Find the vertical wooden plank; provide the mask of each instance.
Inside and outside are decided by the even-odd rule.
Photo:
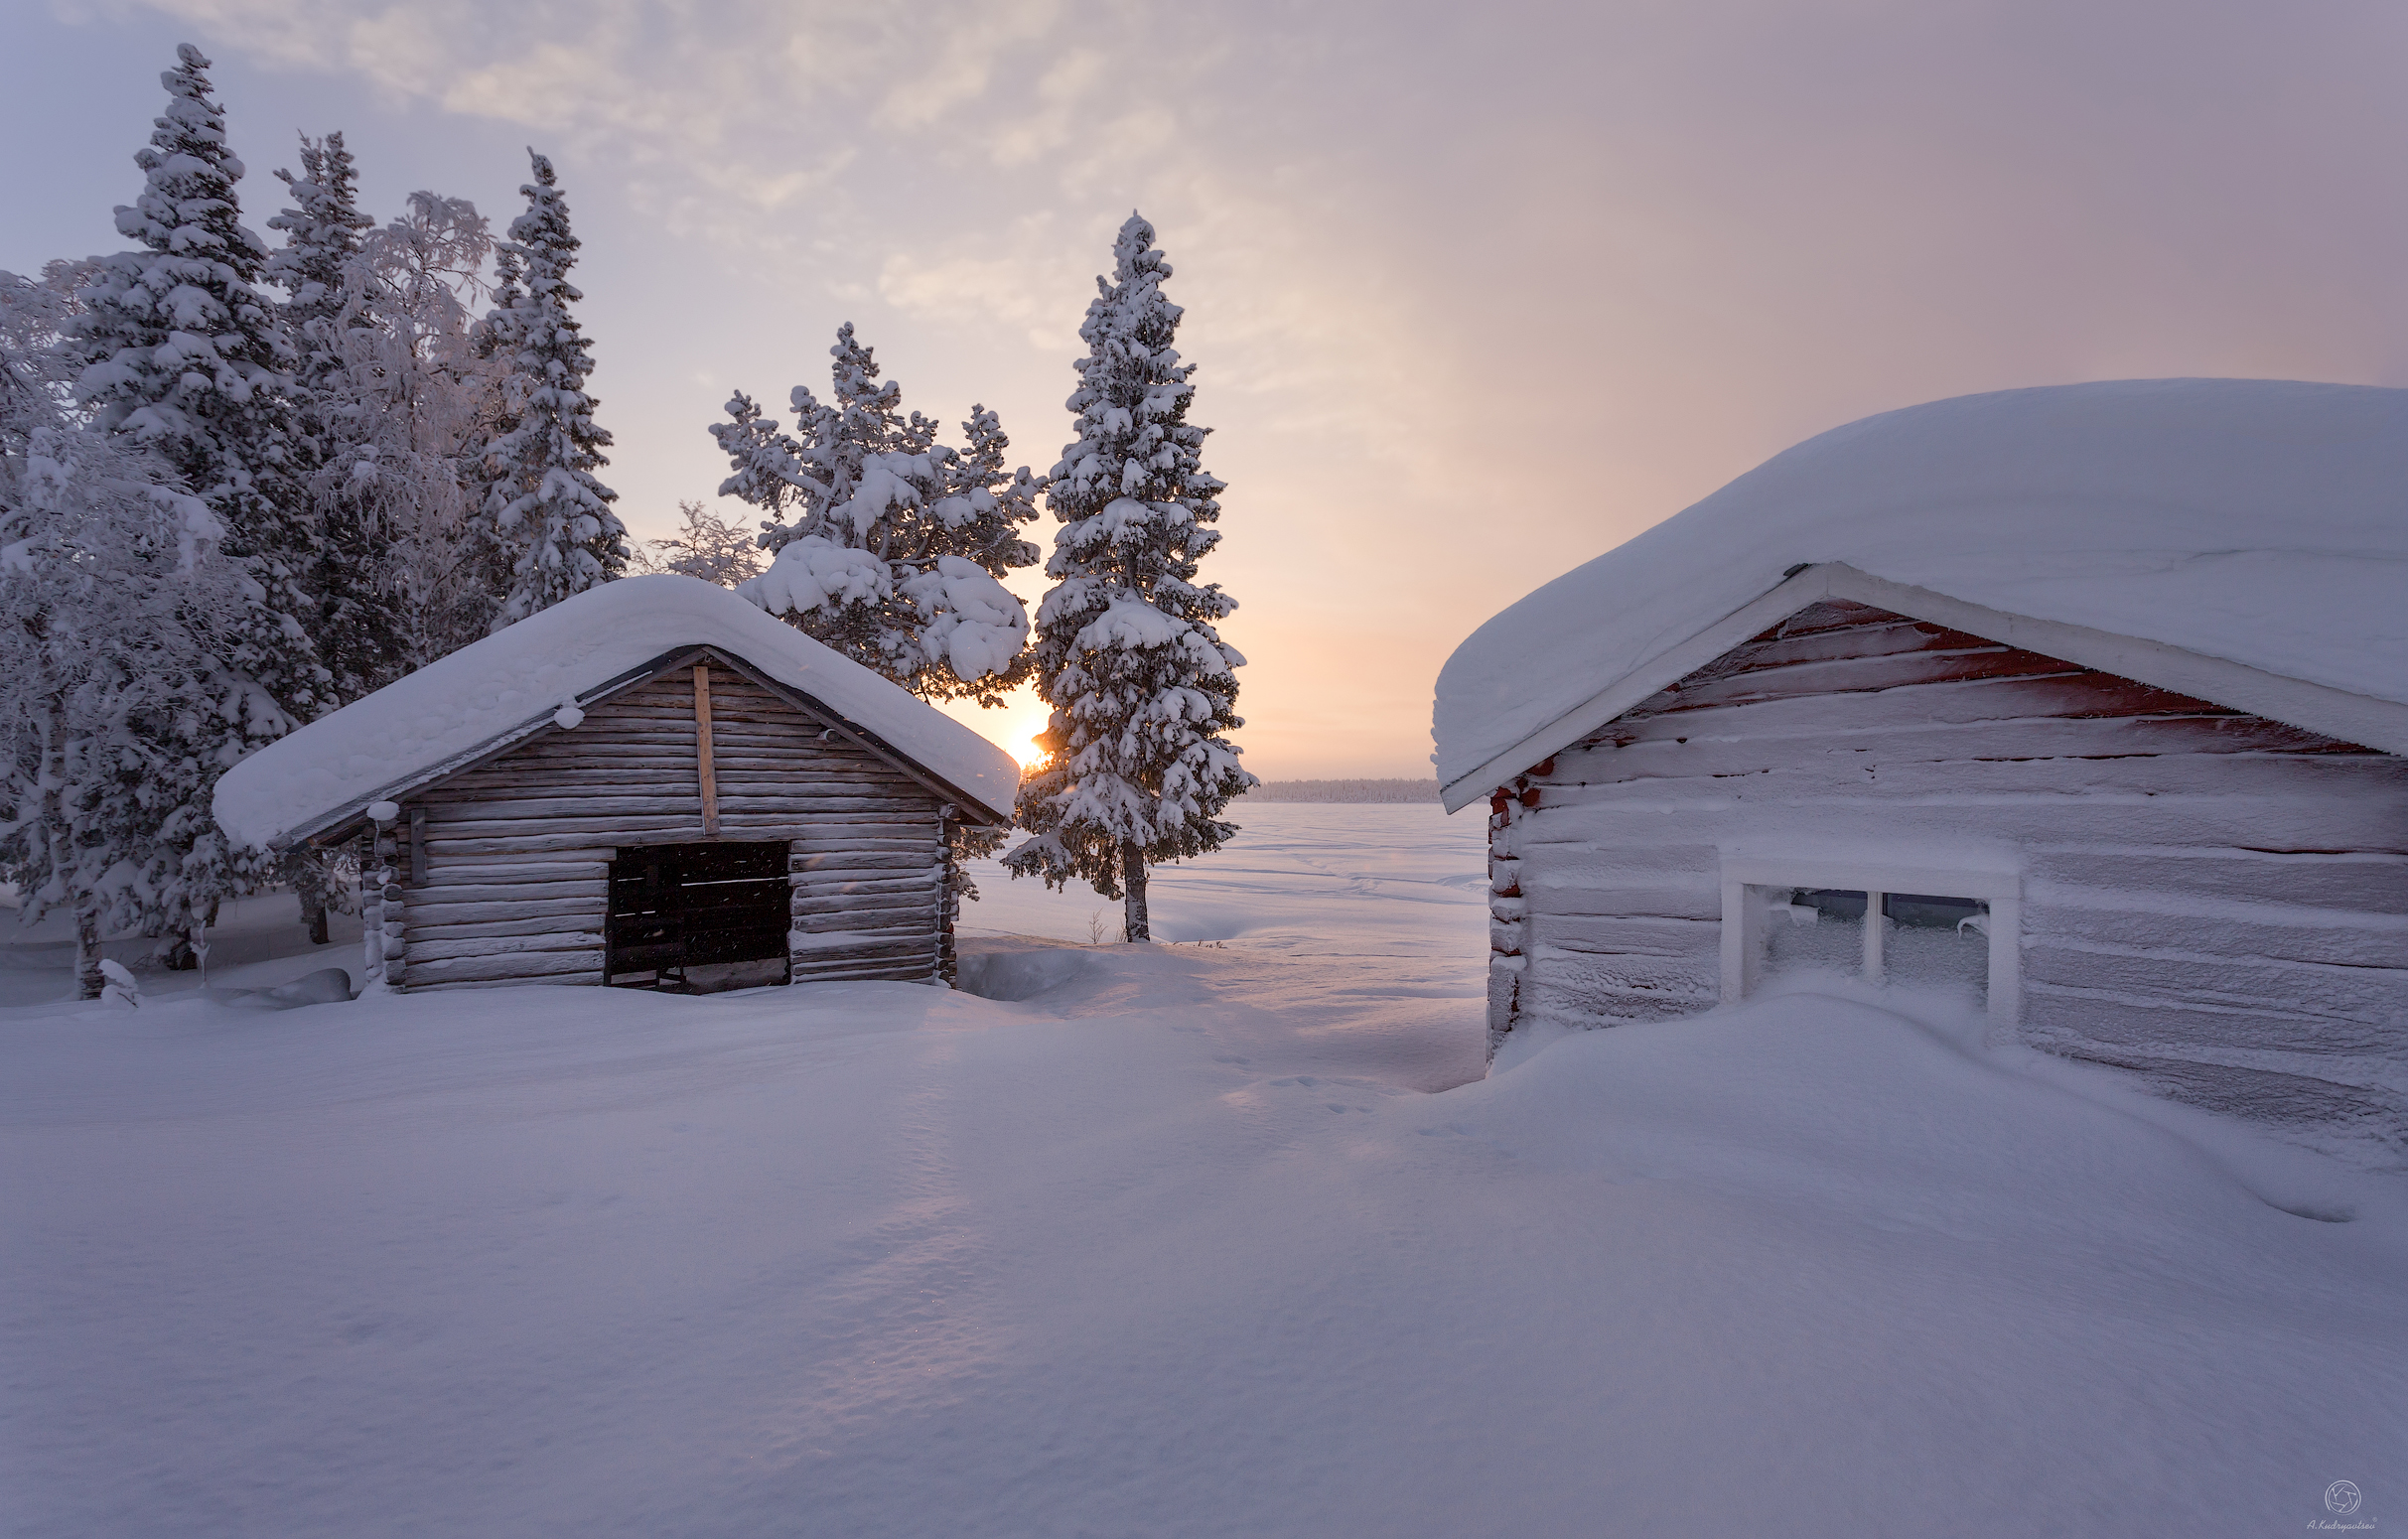
[[[719,827],[719,809],[713,758],[710,683],[710,672],[708,663],[696,663],[693,668],[694,708],[697,732],[697,763],[702,811],[703,831],[706,836],[716,835]]]
[[[934,858],[937,877],[936,909],[937,922],[934,981],[952,987],[956,977],[953,871],[950,831],[960,811],[954,804],[946,803],[939,807],[936,825]]]
[[[409,860],[412,886],[425,886],[427,876],[426,853],[426,830],[427,814],[424,804],[413,804],[407,810],[409,829]]]
[[[1988,1037],[1994,1048],[2015,1042],[2021,1014],[2021,946],[2020,884],[2017,896],[1989,900]]]
[[[1877,891],[1868,891],[1863,933],[1863,974],[1867,982],[1877,985],[1885,982],[1885,938],[1882,925],[1886,895]]]
[[[794,914],[794,906],[800,899],[807,879],[803,866],[806,857],[806,847],[803,841],[796,840],[788,842],[788,986],[796,985],[806,980],[798,952],[797,941],[802,932],[801,924]]]
[[[359,866],[361,878],[362,944],[362,969],[363,989],[382,982],[384,976],[382,884],[379,878],[377,852],[380,834],[372,825],[359,842]]]
[[[1720,1001],[1727,1006],[1741,1003],[1758,981],[1753,975],[1759,970],[1766,943],[1765,900],[1736,879],[1726,876],[1721,879],[1721,929],[1719,939]]]

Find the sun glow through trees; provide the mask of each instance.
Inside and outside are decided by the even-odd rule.
[[[981,734],[1011,754],[1025,769],[1039,763],[1043,757],[1034,740],[1049,722],[1050,707],[1026,686],[1009,693],[1005,706],[988,710],[969,700],[938,703],[937,708]]]

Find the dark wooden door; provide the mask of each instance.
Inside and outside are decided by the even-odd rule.
[[[697,991],[785,981],[789,922],[788,844],[776,841],[661,845],[625,849],[611,865],[605,984]]]

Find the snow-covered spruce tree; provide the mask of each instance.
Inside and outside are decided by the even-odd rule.
[[[738,390],[726,405],[729,421],[710,425],[709,430],[730,462],[732,473],[721,485],[718,492],[758,507],[767,514],[757,545],[781,543],[788,508],[799,504],[805,489],[801,476],[802,445],[780,430],[778,418],[766,415],[750,396]],[[796,386],[791,396],[799,424],[807,431],[820,406],[805,386]]]
[[[520,341],[519,310],[525,299],[524,268],[518,250],[504,242],[494,247],[496,274],[490,311],[475,327],[475,346],[479,356],[507,360],[515,355]]]
[[[388,543],[372,498],[375,451],[364,439],[370,424],[360,405],[359,365],[374,359],[380,319],[370,272],[361,261],[363,233],[375,222],[357,209],[354,163],[338,131],[319,141],[300,140],[301,173],[279,170],[294,203],[267,223],[286,234],[286,243],[266,261],[265,276],[287,292],[281,315],[295,360],[289,390],[314,530],[302,583],[312,605],[303,618],[338,704],[359,698],[394,677],[406,613],[392,590]]]
[[[510,225],[510,248],[526,291],[494,322],[496,343],[509,350],[509,429],[487,447],[491,482],[483,516],[509,561],[509,593],[493,623],[496,630],[622,574],[629,559],[625,527],[611,505],[617,494],[595,478],[612,437],[594,423],[595,399],[583,388],[594,362],[570,306],[584,297],[567,279],[579,248],[549,158],[529,150],[534,181],[521,187],[529,209]]]
[[[357,208],[354,164],[339,131],[319,140],[300,137],[301,173],[277,170],[294,203],[266,222],[285,234],[285,244],[268,256],[263,275],[287,294],[280,313],[293,362],[288,385],[314,536],[301,576],[311,607],[302,617],[318,658],[331,674],[330,694],[337,705],[359,698],[386,680],[398,647],[402,611],[389,594],[388,562],[372,510],[351,473],[359,460],[360,415],[352,405],[350,358],[377,326],[358,264],[361,232],[374,222]],[[340,902],[339,863],[323,852],[295,849],[282,860],[278,873],[299,899],[303,925],[314,943],[326,943],[329,906]]]
[[[267,254],[257,235],[241,224],[235,187],[245,169],[228,147],[221,109],[210,98],[209,61],[190,44],[178,47],[179,68],[161,74],[170,98],[147,147],[135,155],[147,183],[135,206],[116,210],[118,229],[140,247],[104,258],[82,300],[71,343],[82,363],[77,392],[100,429],[157,454],[215,516],[224,531],[224,552],[243,564],[258,590],[233,619],[228,665],[267,688],[290,715],[305,720],[331,706],[328,674],[314,654],[306,622],[312,607],[304,579],[315,549],[295,423],[285,394],[288,353],[271,302],[256,289]]]
[[[1149,223],[1134,213],[1118,232],[1113,279],[1102,280],[1080,331],[1090,352],[1075,363],[1081,382],[1068,401],[1080,433],[1051,475],[1048,505],[1062,524],[1047,571],[1057,582],[1040,604],[1035,651],[1040,691],[1054,709],[1037,742],[1046,757],[1019,789],[1018,821],[1034,835],[1005,859],[1008,870],[1061,888],[1075,878],[1124,903],[1126,940],[1148,941],[1147,866],[1210,852],[1237,831],[1218,814],[1252,783],[1226,734],[1243,724],[1233,711],[1240,654],[1221,641],[1213,625],[1237,607],[1215,584],[1196,585],[1199,563],[1217,543],[1220,482],[1200,467],[1205,430],[1187,421],[1195,386],[1173,344],[1182,311],[1161,292],[1171,272]]]
[[[125,439],[73,426],[10,337],[0,340],[0,867],[23,895],[26,921],[63,907],[73,914],[81,997],[100,996],[100,936],[110,928],[195,937],[219,900],[253,885],[264,873],[250,856],[229,850],[209,809],[215,776],[243,754],[289,731],[291,722],[265,690],[223,663],[224,622],[242,618],[256,588],[236,565],[215,553],[220,523],[201,501],[174,487],[163,461]]]
[[[1029,675],[1026,609],[997,579],[1038,559],[1038,549],[1019,534],[1034,517],[1040,485],[1025,468],[1005,469],[1008,442],[994,414],[977,405],[965,425],[967,452],[937,443],[935,422],[902,410],[899,385],[879,382],[879,367],[848,322],[831,350],[831,399],[823,404],[803,385],[790,392],[797,425],[791,437],[742,392],[729,401],[730,420],[711,426],[734,472],[719,490],[768,513],[761,542],[775,553],[770,569],[737,591],[842,653],[927,699],[970,698],[993,704]]]
[[[344,362],[335,328],[345,325],[372,326],[373,319],[347,270],[362,250],[362,235],[375,221],[357,208],[355,163],[338,130],[319,140],[300,138],[301,173],[280,169],[275,174],[286,186],[295,206],[268,219],[268,227],[285,233],[285,244],[266,259],[265,275],[287,292],[283,315],[297,354],[295,380],[303,390],[342,369]]]

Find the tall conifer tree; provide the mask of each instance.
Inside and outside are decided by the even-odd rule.
[[[611,506],[617,494],[595,477],[612,437],[594,422],[595,400],[584,388],[594,362],[571,306],[584,297],[567,279],[581,244],[571,231],[568,208],[548,157],[529,151],[535,181],[521,187],[529,208],[510,226],[510,251],[525,292],[490,318],[489,335],[510,357],[508,428],[487,448],[491,482],[483,516],[509,564],[509,591],[493,625],[496,630],[623,573],[630,557],[624,524]]]
[[[73,342],[83,365],[77,389],[101,429],[158,454],[224,528],[224,552],[243,564],[261,589],[236,622],[229,665],[268,688],[288,713],[305,720],[331,706],[328,675],[314,654],[306,622],[312,608],[304,577],[315,546],[285,371],[290,359],[271,302],[256,289],[268,253],[257,235],[242,225],[235,188],[245,169],[228,147],[222,111],[210,95],[209,59],[189,43],[178,48],[179,68],[161,74],[170,99],[148,146],[135,155],[147,182],[136,205],[116,210],[117,227],[140,247],[104,258],[82,301]]]
[[[267,222],[286,234],[286,243],[268,258],[265,275],[287,292],[282,314],[295,358],[290,394],[313,525],[310,556],[301,576],[311,607],[303,617],[339,704],[357,699],[394,676],[403,649],[404,622],[374,501],[377,452],[355,374],[377,364],[379,319],[361,238],[374,221],[357,208],[354,163],[339,131],[317,141],[301,139],[299,174],[279,169],[294,204]]]
[[[1075,363],[1081,381],[1067,402],[1079,431],[1051,475],[1048,504],[1061,525],[1047,571],[1057,581],[1039,606],[1035,651],[1039,688],[1054,710],[1037,742],[1046,757],[1019,789],[1019,821],[1034,835],[1005,860],[1014,876],[1038,876],[1058,888],[1075,878],[1124,903],[1126,940],[1150,940],[1146,894],[1148,865],[1209,853],[1237,831],[1219,816],[1229,800],[1254,782],[1225,734],[1243,725],[1233,709],[1242,657],[1220,639],[1213,625],[1237,607],[1215,584],[1197,584],[1199,562],[1216,546],[1221,482],[1203,471],[1199,452],[1208,430],[1189,423],[1193,370],[1172,346],[1182,313],[1161,291],[1172,271],[1149,223],[1133,212],[1117,235],[1113,278],[1101,279],[1080,331],[1090,352]]]
[[[362,250],[362,235],[374,222],[357,205],[355,163],[338,130],[317,141],[300,137],[300,173],[280,169],[275,175],[285,184],[295,205],[267,220],[269,227],[285,233],[285,245],[266,258],[265,276],[286,290],[285,319],[299,357],[295,378],[305,387],[343,367],[343,356],[332,329],[340,325],[372,326],[373,317],[358,295],[350,269]]]

